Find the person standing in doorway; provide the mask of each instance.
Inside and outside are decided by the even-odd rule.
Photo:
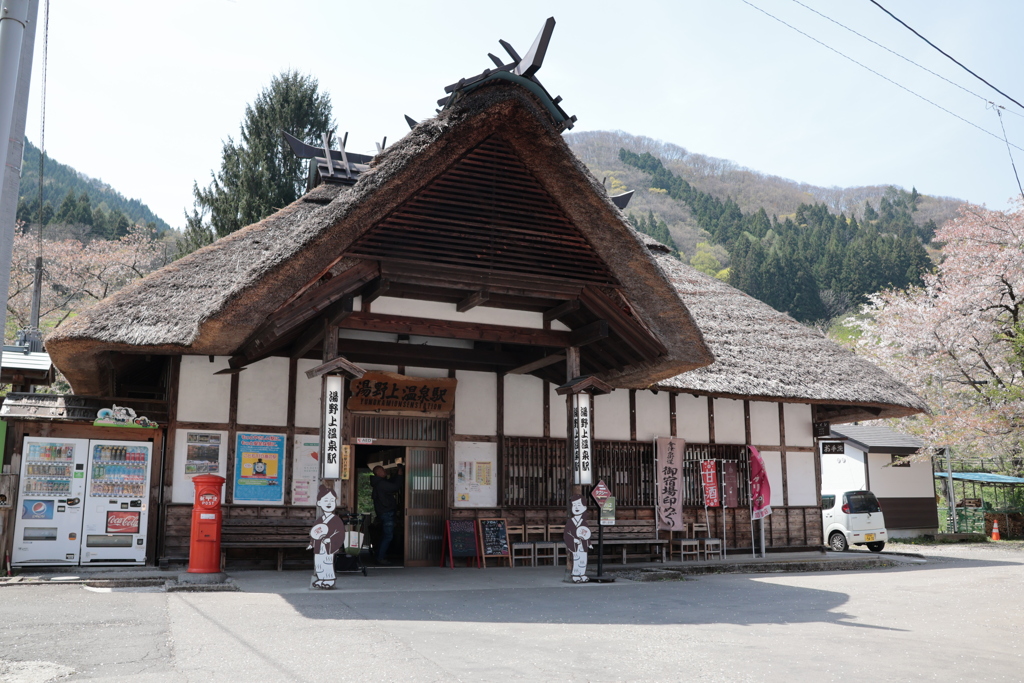
[[[385,468],[381,466],[376,466],[373,471],[374,475],[371,479],[372,497],[375,514],[381,525],[381,534],[379,546],[376,555],[377,562],[384,565],[391,564],[387,559],[387,553],[394,536],[395,522],[395,516],[398,506],[396,494],[403,490],[404,480],[404,467],[399,466],[396,475],[388,477]]]

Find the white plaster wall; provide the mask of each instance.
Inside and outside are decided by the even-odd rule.
[[[596,396],[594,404],[594,431],[593,438],[599,440],[630,440],[630,430],[629,390],[617,389],[608,394]]]
[[[780,445],[779,417],[779,404],[760,401],[750,401],[751,439],[754,445]]]
[[[320,361],[309,359],[298,359],[297,364],[296,401],[295,423],[297,427],[318,428],[321,420],[320,409],[320,404],[322,381],[321,377],[310,379],[306,377],[306,372],[320,364]]]
[[[209,362],[208,356],[189,356],[181,357],[178,392],[177,420],[188,422],[225,423],[229,421],[231,376],[213,374],[228,367],[228,357],[215,357],[213,363]]]
[[[536,437],[543,436],[543,399],[544,383],[541,379],[528,375],[505,375],[504,380],[504,431],[507,436],[523,436]]]
[[[366,330],[358,330],[342,328],[338,330],[339,338],[346,339],[388,342],[397,342],[398,334]]]
[[[891,467],[891,454],[869,453],[868,457],[870,486],[876,497],[925,497],[934,498],[934,479],[931,463],[927,460],[920,462],[911,462],[909,467]]]
[[[865,453],[846,442],[844,455],[821,454],[822,480],[822,492],[827,493],[839,493],[851,490],[860,490],[865,488],[864,465]]]
[[[489,373],[457,370],[456,375],[457,381],[455,407],[455,430],[457,434],[493,436],[497,434],[497,379],[495,373]]]
[[[250,365],[240,374],[237,419],[239,424],[248,425],[287,426],[288,377],[289,359],[280,357],[271,357]]]
[[[389,365],[366,363],[360,363],[359,366],[365,370],[371,371],[388,372],[397,373],[398,369],[397,365]]]
[[[638,441],[650,441],[659,436],[669,436],[671,429],[669,401],[669,393],[663,391],[656,394],[650,391],[637,390],[636,395],[636,425]]]
[[[552,383],[549,386],[549,407],[550,413],[549,422],[550,438],[566,438],[567,428],[567,408],[566,397],[556,393],[556,385]]]
[[[432,368],[416,367],[406,366],[404,374],[407,376],[425,378],[444,378],[448,377],[448,370],[444,368]]]
[[[784,505],[783,487],[781,457],[781,452],[766,451],[761,453],[765,466],[771,490],[771,498],[770,505],[780,507]]]
[[[785,403],[784,408],[786,440],[787,445],[800,446],[814,446],[812,413],[811,406],[807,404]]]
[[[720,444],[746,444],[746,433],[743,404],[742,400],[726,399],[716,399],[714,401],[715,441]]]
[[[811,452],[787,452],[786,460],[787,468],[788,502],[789,506],[813,506],[817,504],[817,496],[814,461],[815,454]]]
[[[677,435],[688,442],[697,443],[709,443],[709,428],[707,408],[707,396],[695,396],[688,394],[677,394],[676,399],[676,413]]]
[[[372,302],[371,309],[373,313],[396,315],[443,320],[492,324],[538,329],[543,329],[543,314],[539,312],[522,311],[484,306],[479,306],[462,313],[456,310],[458,304],[388,297],[384,296]]]

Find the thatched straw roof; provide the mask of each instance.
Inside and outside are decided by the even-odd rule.
[[[837,422],[908,415],[928,410],[924,401],[911,390],[872,363],[830,340],[821,333],[798,322],[789,316],[721,281],[706,275],[672,257],[662,245],[646,235],[641,235],[699,326],[716,359],[715,363],[657,383],[661,388],[734,398],[762,398],[836,406],[830,418]]]
[[[518,86],[500,82],[479,88],[431,120],[425,121],[375,159],[374,165],[352,187],[323,186],[272,215],[155,272],[101,302],[54,331],[46,340],[47,351],[78,393],[105,393],[109,370],[108,353],[232,355],[270,314],[326,269],[342,270],[350,264],[335,262],[348,246],[486,138],[499,134],[529,166],[535,177],[582,233],[619,282],[640,318],[668,349],[668,355],[604,377],[620,386],[642,387],[714,361],[696,325],[655,262],[597,180],[571,152],[551,118],[533,95]]]

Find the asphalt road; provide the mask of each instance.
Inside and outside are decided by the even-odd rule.
[[[403,569],[365,578],[340,576],[341,591],[309,593],[304,572],[251,572],[235,574],[243,593],[162,593],[133,589],[89,589],[79,586],[11,586],[0,589],[0,680],[24,683],[49,680],[243,682],[356,680],[361,681],[825,681],[1021,681],[1024,667],[1017,640],[1024,624],[1024,548],[1017,544],[1001,548],[902,548],[929,555],[928,564],[869,570],[818,573],[703,576],[685,581],[580,586],[563,585],[552,569],[428,570],[417,577]]]

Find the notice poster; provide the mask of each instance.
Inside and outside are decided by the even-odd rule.
[[[222,435],[218,433],[204,432],[194,432],[188,431],[186,435],[186,448],[185,475],[188,479],[201,474],[220,474],[220,460]]]
[[[235,460],[234,503],[246,503],[283,504],[283,469],[285,450],[285,435],[241,432],[236,435]]]
[[[457,442],[455,448],[455,472],[454,503],[455,507],[493,507],[497,505],[497,487],[494,475],[497,455],[497,444],[480,442]],[[435,488],[441,488],[440,481],[435,481]]]
[[[682,510],[682,468],[685,451],[685,440],[673,437],[659,437],[655,440],[656,450],[657,512],[658,528],[674,531],[683,531]]]
[[[319,468],[319,455],[320,445],[318,435],[295,435],[293,447],[291,500],[293,505],[315,505],[315,499],[318,488]]]

